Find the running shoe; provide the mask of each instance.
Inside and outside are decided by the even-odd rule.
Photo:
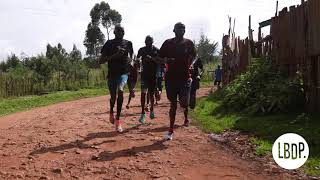
[[[115,123],[115,117],[113,113],[110,113],[109,118],[110,123],[113,124]]]
[[[150,119],[154,119],[155,117],[155,115],[154,111],[151,111],[150,114]]]
[[[124,132],[123,131],[120,120],[116,120],[116,131],[120,133]]]
[[[185,127],[189,127],[190,122],[188,121],[190,120],[185,120],[183,126]]]
[[[146,115],[145,114],[141,114],[140,119],[139,117],[139,122],[142,124],[146,123],[145,122]]]
[[[172,140],[173,138],[173,133],[172,132],[168,132],[165,136],[165,140]]]

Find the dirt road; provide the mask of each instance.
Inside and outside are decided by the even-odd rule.
[[[0,118],[0,179],[7,179],[140,179],[190,179],[194,180],[207,179],[283,179],[282,175],[271,176],[263,172],[260,163],[252,161],[243,160],[231,152],[227,152],[210,142],[208,136],[195,127],[184,128],[180,126],[183,122],[183,117],[180,109],[177,118],[177,129],[173,141],[162,141],[164,135],[168,128],[168,111],[169,105],[164,95],[159,106],[156,107],[156,120],[147,119],[147,125],[138,126],[139,111],[139,96],[134,99],[132,108],[123,111],[125,132],[121,134],[116,133],[114,128],[108,121],[108,96],[99,97],[63,103],[46,107],[34,109],[30,111],[19,113]],[[208,93],[208,89],[201,89],[198,95],[203,96]]]

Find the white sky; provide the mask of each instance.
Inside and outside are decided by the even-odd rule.
[[[197,41],[202,31],[212,40],[218,41],[221,45],[222,34],[227,33],[228,27],[228,15],[236,18],[236,34],[246,38],[248,29],[248,16],[252,14],[252,20],[253,28],[257,31],[258,23],[269,18],[275,14],[276,0],[109,0],[105,2],[108,2],[112,9],[116,9],[122,16],[122,24],[126,30],[125,39],[132,40],[135,52],[144,45],[144,40],[145,36],[150,34],[154,37],[156,46],[160,47],[164,40],[174,36],[172,30],[175,23],[180,21],[186,24],[186,33],[185,37]],[[86,28],[90,20],[89,13],[94,4],[101,1],[95,0],[0,0],[0,61],[6,58],[8,54],[13,53],[19,55],[23,52],[29,56],[41,53],[45,53],[47,42],[54,46],[59,42],[70,52],[74,43],[85,54],[85,49],[83,44]],[[284,7],[299,4],[302,0],[279,0],[279,11]]]

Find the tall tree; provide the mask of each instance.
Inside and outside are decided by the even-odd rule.
[[[82,59],[82,55],[80,50],[77,48],[75,44],[74,43],[73,48],[69,55],[70,55],[71,61],[73,62],[80,61]]]
[[[100,11],[100,6],[97,2],[97,4],[95,4],[95,6],[91,9],[90,14],[92,24],[97,25],[97,27],[100,23],[100,18],[101,20],[100,16],[101,18]]]
[[[103,2],[100,3],[100,16],[102,25],[107,31],[107,36],[109,41],[111,31],[113,30],[114,26],[121,23],[122,19],[122,18],[119,12],[115,10],[111,9],[109,5],[103,1]]]
[[[86,46],[86,54],[93,57],[97,57],[105,41],[105,37],[104,35],[98,26],[91,22],[88,25],[88,29],[87,27],[84,43],[85,48]]]
[[[84,44],[87,50],[86,49],[86,54],[92,57],[97,57],[105,41],[105,36],[102,32],[100,28],[100,24],[102,27],[106,28],[107,32],[107,37],[109,41],[110,35],[110,34],[116,24],[120,24],[122,20],[120,13],[115,10],[111,9],[108,3],[102,1],[100,4],[98,3],[94,5],[90,12],[91,22],[88,24],[85,36]]]
[[[32,70],[33,70],[36,75],[38,82],[43,82],[46,86],[52,77],[53,73],[52,64],[47,57],[42,55],[38,55],[37,57],[32,57],[28,60],[27,67]]]
[[[206,36],[202,33],[200,37],[200,39],[198,43],[196,43],[196,46],[197,52],[199,56],[203,61],[205,63],[213,62],[211,61],[213,60],[215,55],[216,55],[218,46],[218,42],[213,41],[211,42],[207,36]]]
[[[74,43],[73,48],[69,55],[70,57],[71,67],[73,74],[74,79],[76,82],[78,69],[80,69],[80,62],[82,59],[81,51],[77,49],[76,45]]]
[[[1,61],[3,62],[0,62],[0,73],[5,72],[7,71],[8,67],[5,61]]]
[[[58,43],[58,45],[54,47],[53,47],[49,44],[48,43],[47,48],[46,57],[50,60],[51,64],[51,65],[58,74],[58,87],[60,91],[61,89],[61,78],[65,79],[69,73],[70,67],[68,59],[68,54],[64,48],[62,47],[61,43]]]
[[[16,67],[21,63],[18,57],[14,54],[10,55],[7,59],[6,63],[8,68],[14,68]]]

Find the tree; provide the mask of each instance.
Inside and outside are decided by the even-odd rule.
[[[0,64],[0,74],[2,72],[6,72],[8,68],[8,67],[6,63],[7,62],[2,61]]]
[[[40,55],[36,57],[31,57],[28,62],[27,67],[32,70],[36,74],[37,82],[43,82],[46,86],[51,79],[53,74],[52,66],[49,60],[46,56]]]
[[[88,67],[86,75],[87,79],[87,83],[89,87],[90,82],[89,84],[89,78],[90,70],[96,67],[97,62],[94,58],[90,57],[86,57],[85,59],[84,57],[84,62],[87,67]]]
[[[14,68],[16,67],[21,63],[18,57],[14,54],[12,54],[12,55],[8,57],[6,62],[7,66],[7,68]]]
[[[71,61],[74,62],[80,61],[82,59],[82,55],[80,50],[77,48],[75,44],[74,43],[73,48],[69,55],[70,55]]]
[[[51,62],[51,66],[58,74],[58,89],[61,90],[61,78],[63,78],[65,80],[70,73],[70,64],[68,60],[68,54],[65,49],[64,49],[60,43],[58,43],[58,45],[54,47],[53,47],[49,44],[47,45],[47,49],[46,56],[50,61]]]
[[[91,10],[90,12],[91,22],[91,23],[98,26],[100,23],[100,18],[101,20],[100,16],[101,18],[100,11],[100,6],[98,3],[96,4],[95,5]]]
[[[98,56],[105,41],[105,36],[97,25],[91,22],[88,25],[86,32],[84,43],[84,45],[86,48],[86,54],[90,56],[96,57]]]
[[[105,41],[105,36],[102,32],[100,28],[100,23],[107,31],[107,37],[109,41],[110,35],[110,34],[116,24],[120,24],[122,20],[120,13],[115,10],[111,9],[108,3],[107,3],[103,2],[95,4],[93,8],[92,8],[90,12],[91,22],[88,24],[86,32],[84,41],[84,45],[86,48],[86,54],[92,57],[96,57],[98,56]]]
[[[119,12],[115,10],[112,9],[111,10],[109,5],[103,1],[103,2],[100,3],[100,14],[102,26],[107,29],[107,36],[109,41],[111,31],[113,30],[114,26],[121,23],[122,19],[122,18]]]
[[[50,59],[52,59],[55,53],[54,50],[54,49],[48,42],[46,49],[46,57]]]
[[[77,79],[77,70],[80,69],[80,64],[81,66],[80,62],[82,59],[81,51],[77,49],[76,45],[74,43],[73,48],[74,49],[70,52],[69,56],[71,64],[71,67],[74,77],[75,82]]]
[[[210,41],[207,36],[206,36],[202,33],[200,37],[200,39],[198,43],[196,43],[196,48],[198,55],[202,60],[204,63],[208,63],[213,61],[214,58],[216,53],[217,53],[218,44],[219,43],[214,41],[212,42]]]

